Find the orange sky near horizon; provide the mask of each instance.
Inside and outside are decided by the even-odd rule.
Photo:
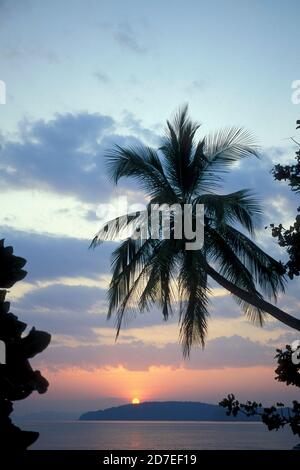
[[[67,396],[70,400],[75,399],[95,400],[105,397],[115,397],[126,403],[131,402],[132,398],[136,397],[143,401],[162,401],[169,400],[204,401],[216,403],[229,393],[234,393],[242,399],[262,400],[266,397],[276,400],[283,398],[291,400],[295,398],[295,393],[292,388],[279,383],[274,380],[274,367],[227,368],[221,369],[199,370],[183,368],[157,367],[152,367],[144,371],[133,371],[120,366],[89,370],[74,368],[63,369],[58,372],[51,370],[44,370],[45,374],[51,383],[48,394],[48,399],[54,398],[59,399]]]

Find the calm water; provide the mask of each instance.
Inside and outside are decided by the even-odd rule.
[[[67,422],[28,422],[20,424],[23,429],[39,431],[41,435],[37,443],[30,449],[81,449],[100,450],[127,449],[131,450],[144,449],[200,449],[290,449],[300,441],[287,430],[268,432],[263,424],[259,423],[217,422],[169,422],[165,421],[159,422],[127,421],[92,421],[88,422],[76,421]]]

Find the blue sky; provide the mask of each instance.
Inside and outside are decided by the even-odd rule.
[[[133,183],[122,182],[118,190],[109,182],[105,171],[104,154],[113,144],[132,145],[142,142],[157,145],[166,120],[182,103],[188,103],[192,117],[203,124],[199,134],[228,125],[241,125],[252,131],[261,145],[261,159],[243,162],[228,177],[223,190],[233,191],[244,187],[256,190],[266,211],[256,242],[277,258],[285,258],[264,226],[272,222],[284,222],[287,226],[293,219],[298,201],[285,185],[273,181],[270,171],[274,163],[292,160],[295,149],[289,137],[296,134],[295,122],[300,116],[300,106],[291,103],[292,81],[300,79],[299,58],[299,1],[204,1],[73,1],[0,0],[0,80],[6,81],[7,103],[0,106],[0,187],[2,206],[0,218],[1,236],[28,260],[28,277],[10,293],[15,312],[32,325],[49,330],[53,335],[52,347],[35,363],[50,375],[51,387],[47,398],[33,398],[40,409],[59,406],[64,409],[70,393],[74,393],[71,409],[82,411],[91,401],[108,404],[125,401],[138,394],[144,399],[194,399],[216,401],[229,392],[236,391],[246,398],[249,389],[256,399],[290,398],[293,394],[273,381],[273,349],[296,337],[281,325],[270,321],[263,331],[249,324],[223,290],[214,289],[207,350],[195,350],[189,363],[183,363],[179,346],[177,320],[164,325],[157,309],[129,324],[118,344],[114,343],[113,323],[106,323],[106,289],[109,279],[109,256],[113,246],[109,244],[94,252],[86,250],[100,223],[96,213],[99,202],[114,202],[119,195],[126,194],[131,202],[143,202],[143,195]],[[299,282],[295,279],[280,302],[281,306],[294,313],[299,309]],[[257,389],[250,388],[256,374]],[[161,389],[150,384],[163,382]],[[169,389],[170,383],[178,384],[173,391]]]
[[[242,124],[254,131],[262,142],[274,145],[290,135],[290,126],[297,117],[297,108],[290,100],[292,81],[298,78],[299,60],[298,47],[298,21],[300,6],[298,1],[287,1],[283,7],[281,0],[247,1],[223,0],[201,1],[154,1],[148,2],[132,1],[87,1],[69,0],[48,2],[5,0],[1,2],[0,40],[1,44],[1,78],[6,81],[9,97],[7,107],[0,110],[4,128],[14,129],[18,121],[24,118],[49,118],[55,113],[83,111],[107,113],[117,119],[130,112],[146,126],[161,126],[168,114],[181,103],[188,101],[193,114],[209,128],[231,124]]]

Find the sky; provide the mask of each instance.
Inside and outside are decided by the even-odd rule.
[[[264,207],[264,216],[255,242],[278,259],[286,257],[264,227],[273,222],[291,224],[299,202],[284,183],[274,182],[270,172],[274,163],[292,161],[295,148],[290,136],[296,136],[295,123],[300,116],[300,106],[292,101],[292,83],[300,78],[299,59],[299,2],[274,0],[181,1],[89,0],[0,0],[0,79],[6,84],[6,104],[0,104],[0,191],[1,195],[0,234],[18,255],[27,257],[28,276],[8,292],[13,312],[32,326],[49,331],[53,338],[50,347],[32,361],[50,381],[49,392],[43,396],[34,395],[15,406],[19,414],[43,410],[68,410],[76,413],[131,401],[134,396],[144,400],[192,400],[216,403],[228,393],[234,392],[243,399],[270,401],[295,399],[295,391],[274,381],[274,350],[297,338],[295,333],[270,318],[263,330],[249,323],[224,290],[212,284],[209,330],[206,349],[193,349],[190,360],[183,360],[178,340],[178,319],[163,322],[157,306],[147,314],[139,315],[128,324],[115,343],[114,321],[106,321],[107,304],[106,291],[110,277],[110,255],[115,245],[111,241],[94,251],[88,251],[89,243],[101,225],[99,203],[115,204],[119,197],[127,196],[131,204],[143,203],[144,195],[132,182],[122,181],[116,189],[109,180],[105,170],[104,155],[114,144],[158,146],[166,122],[183,103],[188,103],[191,117],[201,123],[199,138],[213,130],[232,125],[243,126],[252,132],[260,145],[260,159],[247,160],[234,167],[224,183],[224,192],[248,187],[256,191]],[[299,280],[293,280],[278,301],[281,307],[294,314],[299,311]]]

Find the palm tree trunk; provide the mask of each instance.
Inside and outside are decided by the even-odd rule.
[[[252,294],[238,287],[229,281],[212,268],[209,264],[204,261],[207,274],[212,278],[220,285],[233,294],[237,296],[248,303],[270,314],[279,321],[296,330],[300,332],[300,320],[294,317],[275,306],[263,299],[259,298]]]

